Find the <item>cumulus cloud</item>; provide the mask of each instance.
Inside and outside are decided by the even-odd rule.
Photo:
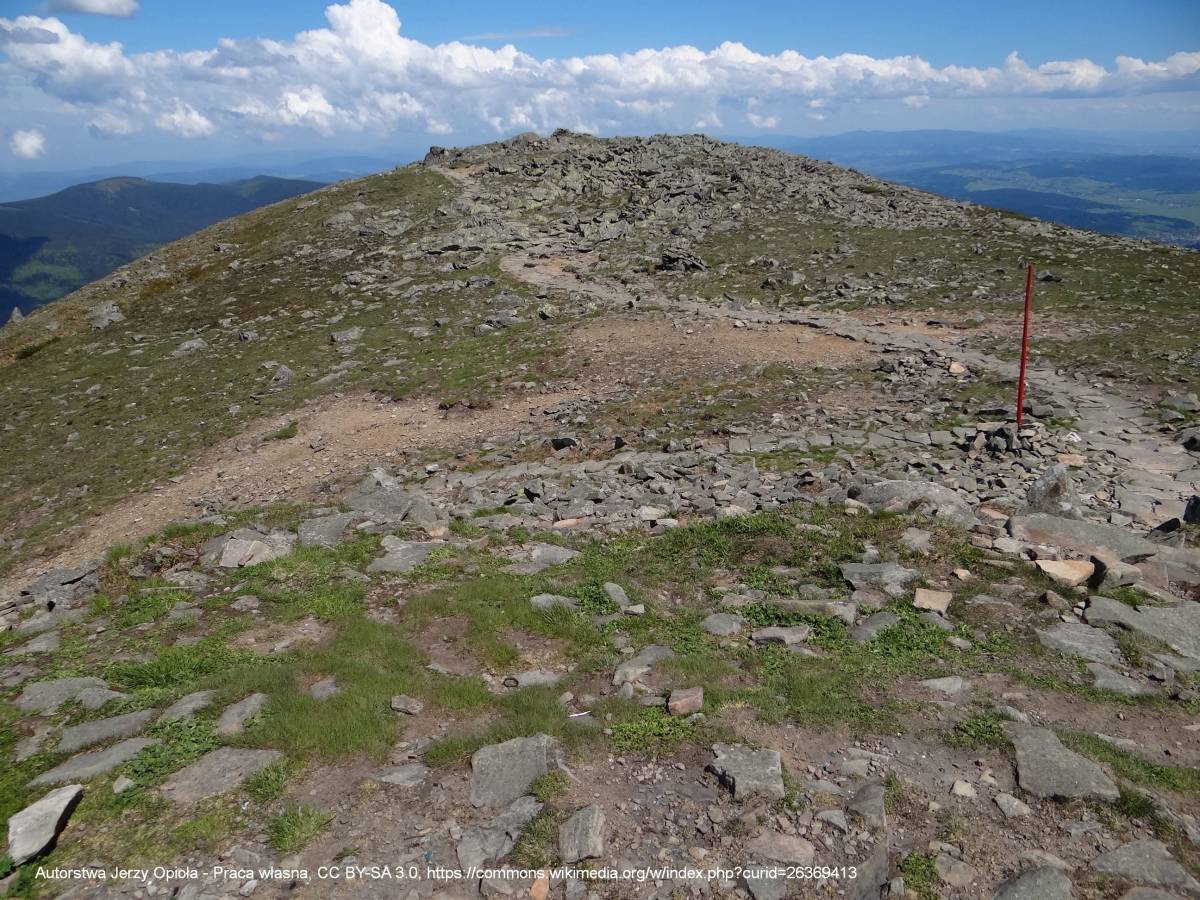
[[[45,139],[43,134],[35,129],[15,131],[10,140],[10,150],[16,156],[23,159],[34,159],[42,155],[45,151]]]
[[[43,93],[97,135],[120,135],[154,127],[190,139],[222,133],[266,140],[301,131],[327,135],[366,131],[470,135],[568,127],[601,132],[690,129],[744,123],[758,129],[779,129],[834,114],[839,107],[866,101],[890,103],[912,112],[933,101],[1015,98],[1099,98],[1200,89],[1200,52],[1181,52],[1154,62],[1121,55],[1110,68],[1085,58],[1030,65],[1016,53],[991,66],[935,66],[916,55],[880,58],[854,53],[810,58],[792,50],[763,55],[732,41],[708,50],[685,46],[563,58],[540,58],[508,44],[492,48],[466,40],[431,46],[403,35],[397,11],[381,0],[346,0],[326,8],[327,25],[283,39],[222,39],[209,50],[127,53],[120,43],[94,43],[53,17],[29,16],[0,20],[0,73],[9,83]],[[119,0],[69,0],[76,5],[121,8]],[[476,35],[476,42],[501,36]]]
[[[138,0],[53,0],[49,5],[50,11],[56,12],[81,13],[117,17],[131,17],[138,11]]]

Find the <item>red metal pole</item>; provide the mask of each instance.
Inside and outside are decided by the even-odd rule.
[[[1017,398],[1016,424],[1019,429],[1023,421],[1027,363],[1028,357],[1031,307],[1034,279],[1034,266],[1031,262],[1028,266],[1025,291],[1024,316],[1021,351],[1019,380]]]

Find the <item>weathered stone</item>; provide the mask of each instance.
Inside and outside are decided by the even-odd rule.
[[[1095,568],[1092,562],[1084,560],[1036,560],[1036,566],[1057,583],[1065,586],[1072,587],[1086,583],[1094,574]]]
[[[896,563],[886,562],[884,563],[848,563],[841,566],[841,576],[856,589],[874,586],[880,588],[890,596],[896,597],[904,594],[906,587],[921,576],[920,572],[903,567]]]
[[[847,809],[859,816],[867,827],[876,830],[886,829],[887,822],[884,785],[878,782],[870,782],[857,790],[852,796],[847,804]]]
[[[1200,883],[1187,872],[1175,859],[1163,843],[1153,839],[1143,839],[1125,844],[1093,859],[1089,866],[1093,871],[1127,878],[1133,881],[1182,891],[1192,897],[1200,896]]]
[[[1050,466],[1030,487],[1027,494],[1027,506],[1030,510],[1060,516],[1080,516],[1081,506],[1068,466],[1060,463]]]
[[[29,784],[34,785],[52,784],[78,780],[85,780],[108,772],[134,757],[144,749],[158,742],[147,738],[130,738],[102,750],[78,755],[70,758],[54,768],[35,777]]]
[[[1007,793],[1000,793],[995,798],[995,802],[997,806],[1002,812],[1006,819],[1015,818],[1023,818],[1029,816],[1032,811],[1028,805],[1012,795]]]
[[[577,607],[577,602],[572,598],[554,594],[544,593],[535,595],[530,598],[530,603],[535,609],[544,610],[550,610],[556,607],[561,607],[574,611]]]
[[[57,749],[61,752],[68,753],[117,737],[125,737],[139,732],[155,716],[155,710],[147,709],[109,718],[86,722],[63,729]]]
[[[16,707],[25,712],[36,712],[44,715],[52,713],[63,703],[69,700],[78,700],[82,693],[89,690],[108,691],[107,686],[101,679],[90,676],[84,676],[30,683],[25,686],[22,692],[13,702]]]
[[[334,676],[330,676],[314,683],[309,689],[309,695],[316,700],[325,700],[337,695],[341,691]]]
[[[811,634],[812,627],[805,625],[783,627],[779,626],[769,626],[755,630],[751,635],[751,639],[757,644],[775,644],[789,647],[806,641]]]
[[[975,868],[960,860],[946,853],[940,853],[935,860],[935,869],[939,878],[943,883],[955,888],[967,888],[980,876]]]
[[[723,784],[732,791],[735,799],[742,800],[752,796],[760,796],[774,800],[782,799],[786,793],[783,780],[780,754],[772,749],[754,750],[743,745],[713,744],[715,758],[708,766],[708,770],[716,774]]]
[[[899,624],[899,617],[893,613],[886,611],[881,611],[871,616],[863,622],[851,629],[850,636],[853,641],[860,644],[869,642],[885,630]]]
[[[757,863],[769,861],[796,866],[807,866],[812,864],[815,854],[815,847],[810,841],[798,836],[769,831],[746,843],[745,850],[748,860]]]
[[[1101,663],[1091,662],[1087,667],[1094,679],[1094,687],[1131,697],[1152,695],[1154,691],[1147,685],[1122,674]]]
[[[158,722],[166,722],[178,719],[189,719],[197,712],[211,705],[216,692],[212,690],[202,690],[187,695],[179,699],[165,710],[159,718]]]
[[[668,702],[668,710],[672,716],[685,716],[698,712],[702,709],[704,701],[704,687],[694,687],[672,690]]]
[[[77,784],[70,784],[53,790],[8,819],[8,854],[12,866],[17,867],[51,849],[83,794],[83,788]]]
[[[1116,800],[1119,796],[1119,790],[1098,765],[1064,747],[1055,734],[1049,729],[1013,723],[1005,723],[1005,730],[1015,746],[1019,784],[1024,790],[1038,797],[1048,798]]]
[[[1119,601],[1103,596],[1092,596],[1084,615],[1086,621],[1093,624],[1114,623],[1133,631],[1161,641],[1186,658],[1200,661],[1200,604],[1191,601],[1172,605],[1156,606],[1144,605],[1135,609]]]
[[[362,517],[354,512],[324,516],[307,520],[300,523],[297,532],[298,544],[303,547],[319,547],[332,548],[344,543],[346,530],[354,520]]]
[[[604,853],[604,839],[605,817],[603,808],[595,803],[577,811],[559,827],[559,845],[560,857],[563,864],[570,865],[585,859],[601,857]]]
[[[656,645],[648,645],[631,658],[618,665],[614,673],[612,684],[618,688],[626,683],[636,682],[652,671],[654,665],[663,660],[674,656],[674,651],[667,647]]]
[[[960,676],[947,676],[941,678],[931,679],[927,679],[920,682],[921,686],[929,690],[948,695],[952,695],[960,693],[967,684]]]
[[[392,710],[410,715],[418,715],[424,710],[425,705],[421,700],[404,695],[396,695],[391,698],[390,705]]]
[[[603,589],[607,597],[616,604],[619,608],[624,609],[631,605],[630,600],[626,592],[622,586],[612,582],[607,582],[603,584]]]
[[[1072,900],[1072,883],[1069,877],[1060,869],[1050,866],[1042,866],[1021,873],[1010,878],[999,886],[993,895],[993,900]]]
[[[218,734],[225,736],[232,736],[238,734],[244,729],[246,722],[259,713],[266,705],[270,697],[264,693],[254,693],[227,707],[219,717],[216,726]]]
[[[87,319],[93,329],[100,330],[114,324],[124,321],[125,317],[121,312],[114,301],[108,300],[97,304],[88,310]]]
[[[953,598],[953,593],[946,591],[940,591],[923,588],[916,588],[914,595],[914,608],[931,611],[941,615],[945,615]]]
[[[178,805],[187,806],[232,790],[282,756],[278,750],[220,747],[207,753],[189,765],[168,777],[161,790],[164,795]]]
[[[486,825],[476,826],[465,829],[457,847],[457,854],[460,866],[466,869],[479,867],[507,855],[512,849],[524,826],[540,812],[542,805],[533,796],[520,796]]]
[[[851,496],[875,510],[884,510],[896,512],[921,512],[966,527],[972,526],[975,521],[974,512],[966,500],[949,488],[929,482],[904,481],[892,480],[864,486],[851,491]]]
[[[1049,648],[1067,654],[1079,656],[1086,660],[1113,665],[1120,665],[1120,657],[1116,641],[1104,631],[1086,624],[1076,623],[1059,623],[1053,629],[1037,632],[1040,643]]]
[[[473,806],[496,809],[506,806],[526,793],[534,780],[542,775],[559,768],[561,764],[561,747],[556,739],[544,734],[514,739],[502,743],[483,747],[472,756],[472,772],[470,790],[470,800]]]
[[[741,616],[724,613],[713,613],[708,616],[700,623],[700,627],[708,633],[718,636],[731,636],[739,633],[745,621]]]
[[[426,561],[430,554],[436,549],[448,546],[446,543],[438,541],[405,541],[389,536],[381,542],[386,554],[372,561],[366,570],[370,573],[389,573],[400,574],[409,572]]]
[[[928,555],[932,550],[932,532],[913,527],[909,527],[902,534],[899,540],[900,544],[912,551],[923,556]]]

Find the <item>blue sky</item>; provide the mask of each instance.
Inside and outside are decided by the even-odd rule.
[[[604,133],[701,130],[716,134],[823,134],[854,129],[1071,127],[1075,128],[1176,129],[1200,127],[1200,3],[1190,0],[1010,2],[776,2],[440,3],[367,0],[264,2],[149,0],[0,0],[1,169],[58,167],[139,157],[215,159],[250,151],[354,152],[489,139],[522,130],[573,127]]]

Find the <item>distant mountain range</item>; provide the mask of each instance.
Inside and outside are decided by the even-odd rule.
[[[1009,210],[1070,226],[1200,248],[1200,132],[1131,135],[1037,130],[997,133],[930,130],[903,132],[862,131],[821,138],[776,137],[747,140],[830,161],[946,196]]]
[[[74,186],[48,196],[0,204],[0,325],[7,321],[15,307],[25,312],[54,300],[163,245],[216,222],[323,186],[319,182],[261,176],[219,184],[186,184],[155,182],[133,177],[117,177]]]

